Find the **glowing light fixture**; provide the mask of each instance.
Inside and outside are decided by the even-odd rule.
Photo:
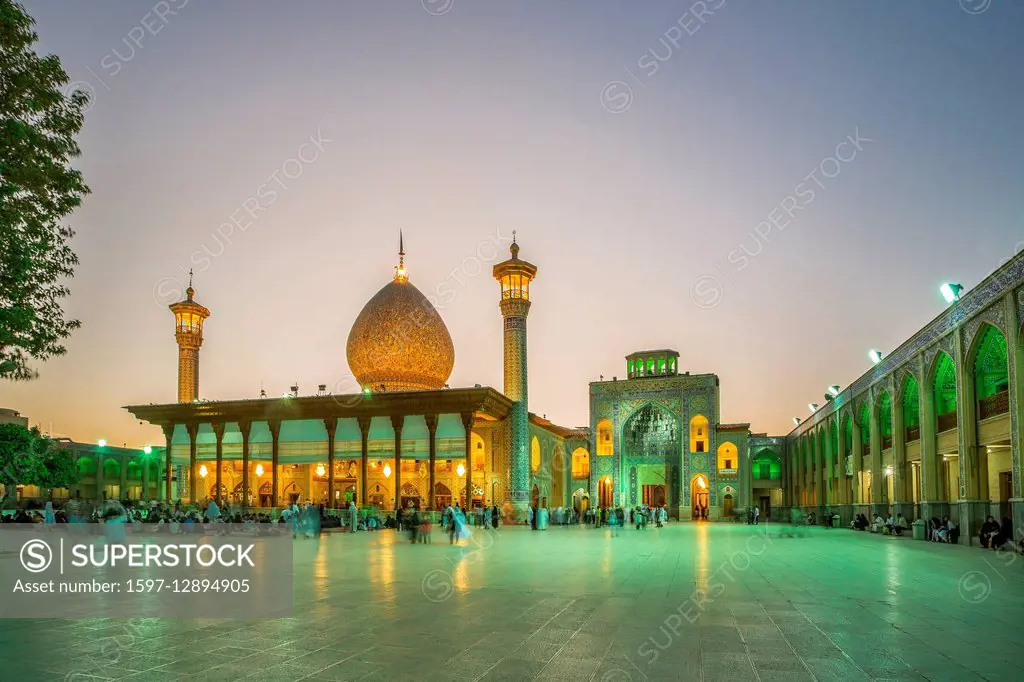
[[[697,485],[702,489],[707,489],[707,483],[703,476],[699,476],[697,479]]]
[[[460,463],[459,463],[456,469],[457,474],[459,477],[463,477],[465,475],[466,471],[464,464]]]
[[[832,385],[826,390],[832,397],[837,397],[841,391],[841,387],[838,385]]]
[[[97,442],[98,447],[103,448],[107,446],[107,442],[106,440],[101,438]]]
[[[325,476],[326,472],[326,467],[322,464],[317,464],[315,471],[317,476],[321,477]]]
[[[152,446],[148,445],[145,445],[143,449],[143,454],[148,455],[152,454]]]
[[[209,472],[207,466],[204,464],[200,466],[199,473],[200,477],[203,478],[207,477],[207,476]]]
[[[893,467],[891,466],[886,466],[885,469],[885,475],[890,477],[893,473]]]
[[[264,474],[264,469],[262,465],[263,464],[257,464],[255,470],[256,476],[261,478]]]
[[[940,286],[940,291],[947,304],[951,304],[959,300],[961,293],[963,290],[963,286],[959,284],[945,283]]]
[[[390,465],[386,464],[385,464],[383,468],[383,473],[385,477],[385,478],[389,478],[392,472]]]
[[[370,395],[371,393],[371,389],[369,386],[365,386],[362,391],[364,395]]]
[[[815,403],[809,403],[808,406],[809,409],[812,413],[818,410],[819,405]]]
[[[802,420],[798,417],[792,417],[794,425],[799,426],[802,422]]]
[[[871,360],[873,364],[878,364],[882,360],[883,356],[882,352],[878,350],[870,350],[868,355]]]

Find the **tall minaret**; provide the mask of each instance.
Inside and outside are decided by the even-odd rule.
[[[512,258],[494,266],[493,275],[501,284],[501,296],[500,307],[504,321],[504,394],[514,402],[511,418],[510,479],[507,483],[511,496],[511,502],[520,520],[524,520],[530,497],[530,479],[528,409],[527,317],[530,309],[529,286],[537,271],[537,267],[518,258],[519,248],[513,231],[513,242],[510,248]]]
[[[186,290],[186,300],[170,305],[170,310],[175,314],[175,335],[179,350],[178,357],[178,403],[194,402],[199,396],[199,352],[203,339],[202,333],[204,320],[210,316],[210,311],[193,300],[195,292],[192,286],[192,272],[190,271],[189,286]]]

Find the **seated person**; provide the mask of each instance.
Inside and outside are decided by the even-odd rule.
[[[896,521],[891,530],[895,535],[901,535],[903,531],[909,529],[910,526],[908,521],[904,515],[901,512],[897,517]]]
[[[944,517],[944,526],[945,528],[944,541],[948,543],[955,544],[958,542],[959,530],[955,523],[951,521],[948,517]]]
[[[989,515],[981,527],[979,533],[979,539],[983,548],[997,549],[998,545],[995,540],[1000,534],[1000,528],[998,523],[996,523],[993,516]]]
[[[853,528],[856,530],[864,530],[870,525],[865,515],[863,514],[857,514],[855,519],[853,523]]]

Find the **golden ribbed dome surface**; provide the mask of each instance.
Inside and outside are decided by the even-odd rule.
[[[439,390],[444,387],[453,369],[455,356],[451,336],[438,311],[406,277],[396,275],[395,280],[383,287],[364,307],[353,324],[347,343],[347,358],[351,371],[360,385],[373,391]]]

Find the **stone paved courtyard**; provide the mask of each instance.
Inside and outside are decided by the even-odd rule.
[[[286,620],[0,621],[0,680],[78,679],[183,680],[594,680],[617,682],[641,680],[1009,680],[1021,678],[1024,647],[1019,628],[1024,609],[1024,557],[839,530],[812,529],[803,537],[781,537],[777,527],[713,524],[675,524],[663,529],[623,530],[615,538],[606,530],[575,528],[534,532],[518,527],[483,533],[483,539],[457,548],[435,531],[433,545],[411,545],[392,531],[296,541],[295,618]]]

